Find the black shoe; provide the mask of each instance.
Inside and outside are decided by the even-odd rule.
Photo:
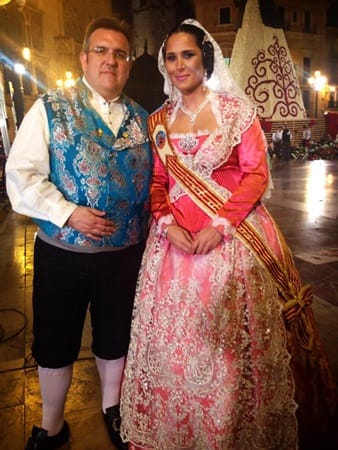
[[[63,426],[60,432],[56,435],[52,436],[48,436],[46,430],[33,426],[32,430],[32,434],[28,441],[26,445],[25,450],[54,450],[59,448],[68,441],[70,436],[68,423],[65,421]]]
[[[120,429],[121,419],[120,414],[119,405],[115,405],[115,406],[107,408],[105,414],[103,414],[104,420],[112,442],[118,450],[128,450],[128,444],[122,442],[120,435]]]

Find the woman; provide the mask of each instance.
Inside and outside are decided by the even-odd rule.
[[[154,167],[151,194],[153,220],[139,277],[130,345],[122,391],[122,435],[132,449],[252,450],[257,449],[291,450],[298,448],[298,428],[301,417],[297,416],[296,370],[301,381],[305,375],[302,371],[303,364],[312,364],[311,383],[321,376],[327,377],[329,387],[325,387],[329,407],[333,390],[326,360],[316,339],[311,312],[307,305],[311,300],[311,289],[301,285],[289,251],[272,219],[262,204],[261,199],[269,184],[265,141],[255,112],[226,69],[220,49],[207,31],[196,21],[187,19],[167,37],[159,53],[159,63],[169,101],[150,117],[149,128],[154,150]],[[323,370],[318,374],[313,368],[313,363],[317,358]],[[297,360],[291,362],[291,355],[297,352]]]

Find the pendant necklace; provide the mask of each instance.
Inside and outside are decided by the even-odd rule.
[[[192,111],[184,106],[183,102],[181,103],[180,108],[183,113],[189,116],[189,120],[192,125],[194,125],[195,122],[198,115],[206,105],[208,103],[209,99],[207,96],[204,101],[193,111]]]

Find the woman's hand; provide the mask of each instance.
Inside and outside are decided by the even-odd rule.
[[[189,232],[183,228],[177,225],[169,225],[167,228],[167,238],[172,245],[179,249],[192,254],[194,253],[194,248],[193,246],[194,242],[193,238]]]
[[[223,239],[223,235],[213,226],[209,225],[209,226],[203,229],[198,233],[194,237],[193,246],[192,244],[193,249],[193,253],[198,254],[203,254],[203,255],[208,253],[215,248],[221,243]]]

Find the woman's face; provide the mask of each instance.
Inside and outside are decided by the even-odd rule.
[[[174,86],[182,92],[182,94],[188,94],[194,91],[202,85],[204,73],[205,71],[202,60],[202,52],[196,43],[195,37],[188,33],[182,32],[174,34],[168,38],[166,45],[165,66],[168,74]]]

